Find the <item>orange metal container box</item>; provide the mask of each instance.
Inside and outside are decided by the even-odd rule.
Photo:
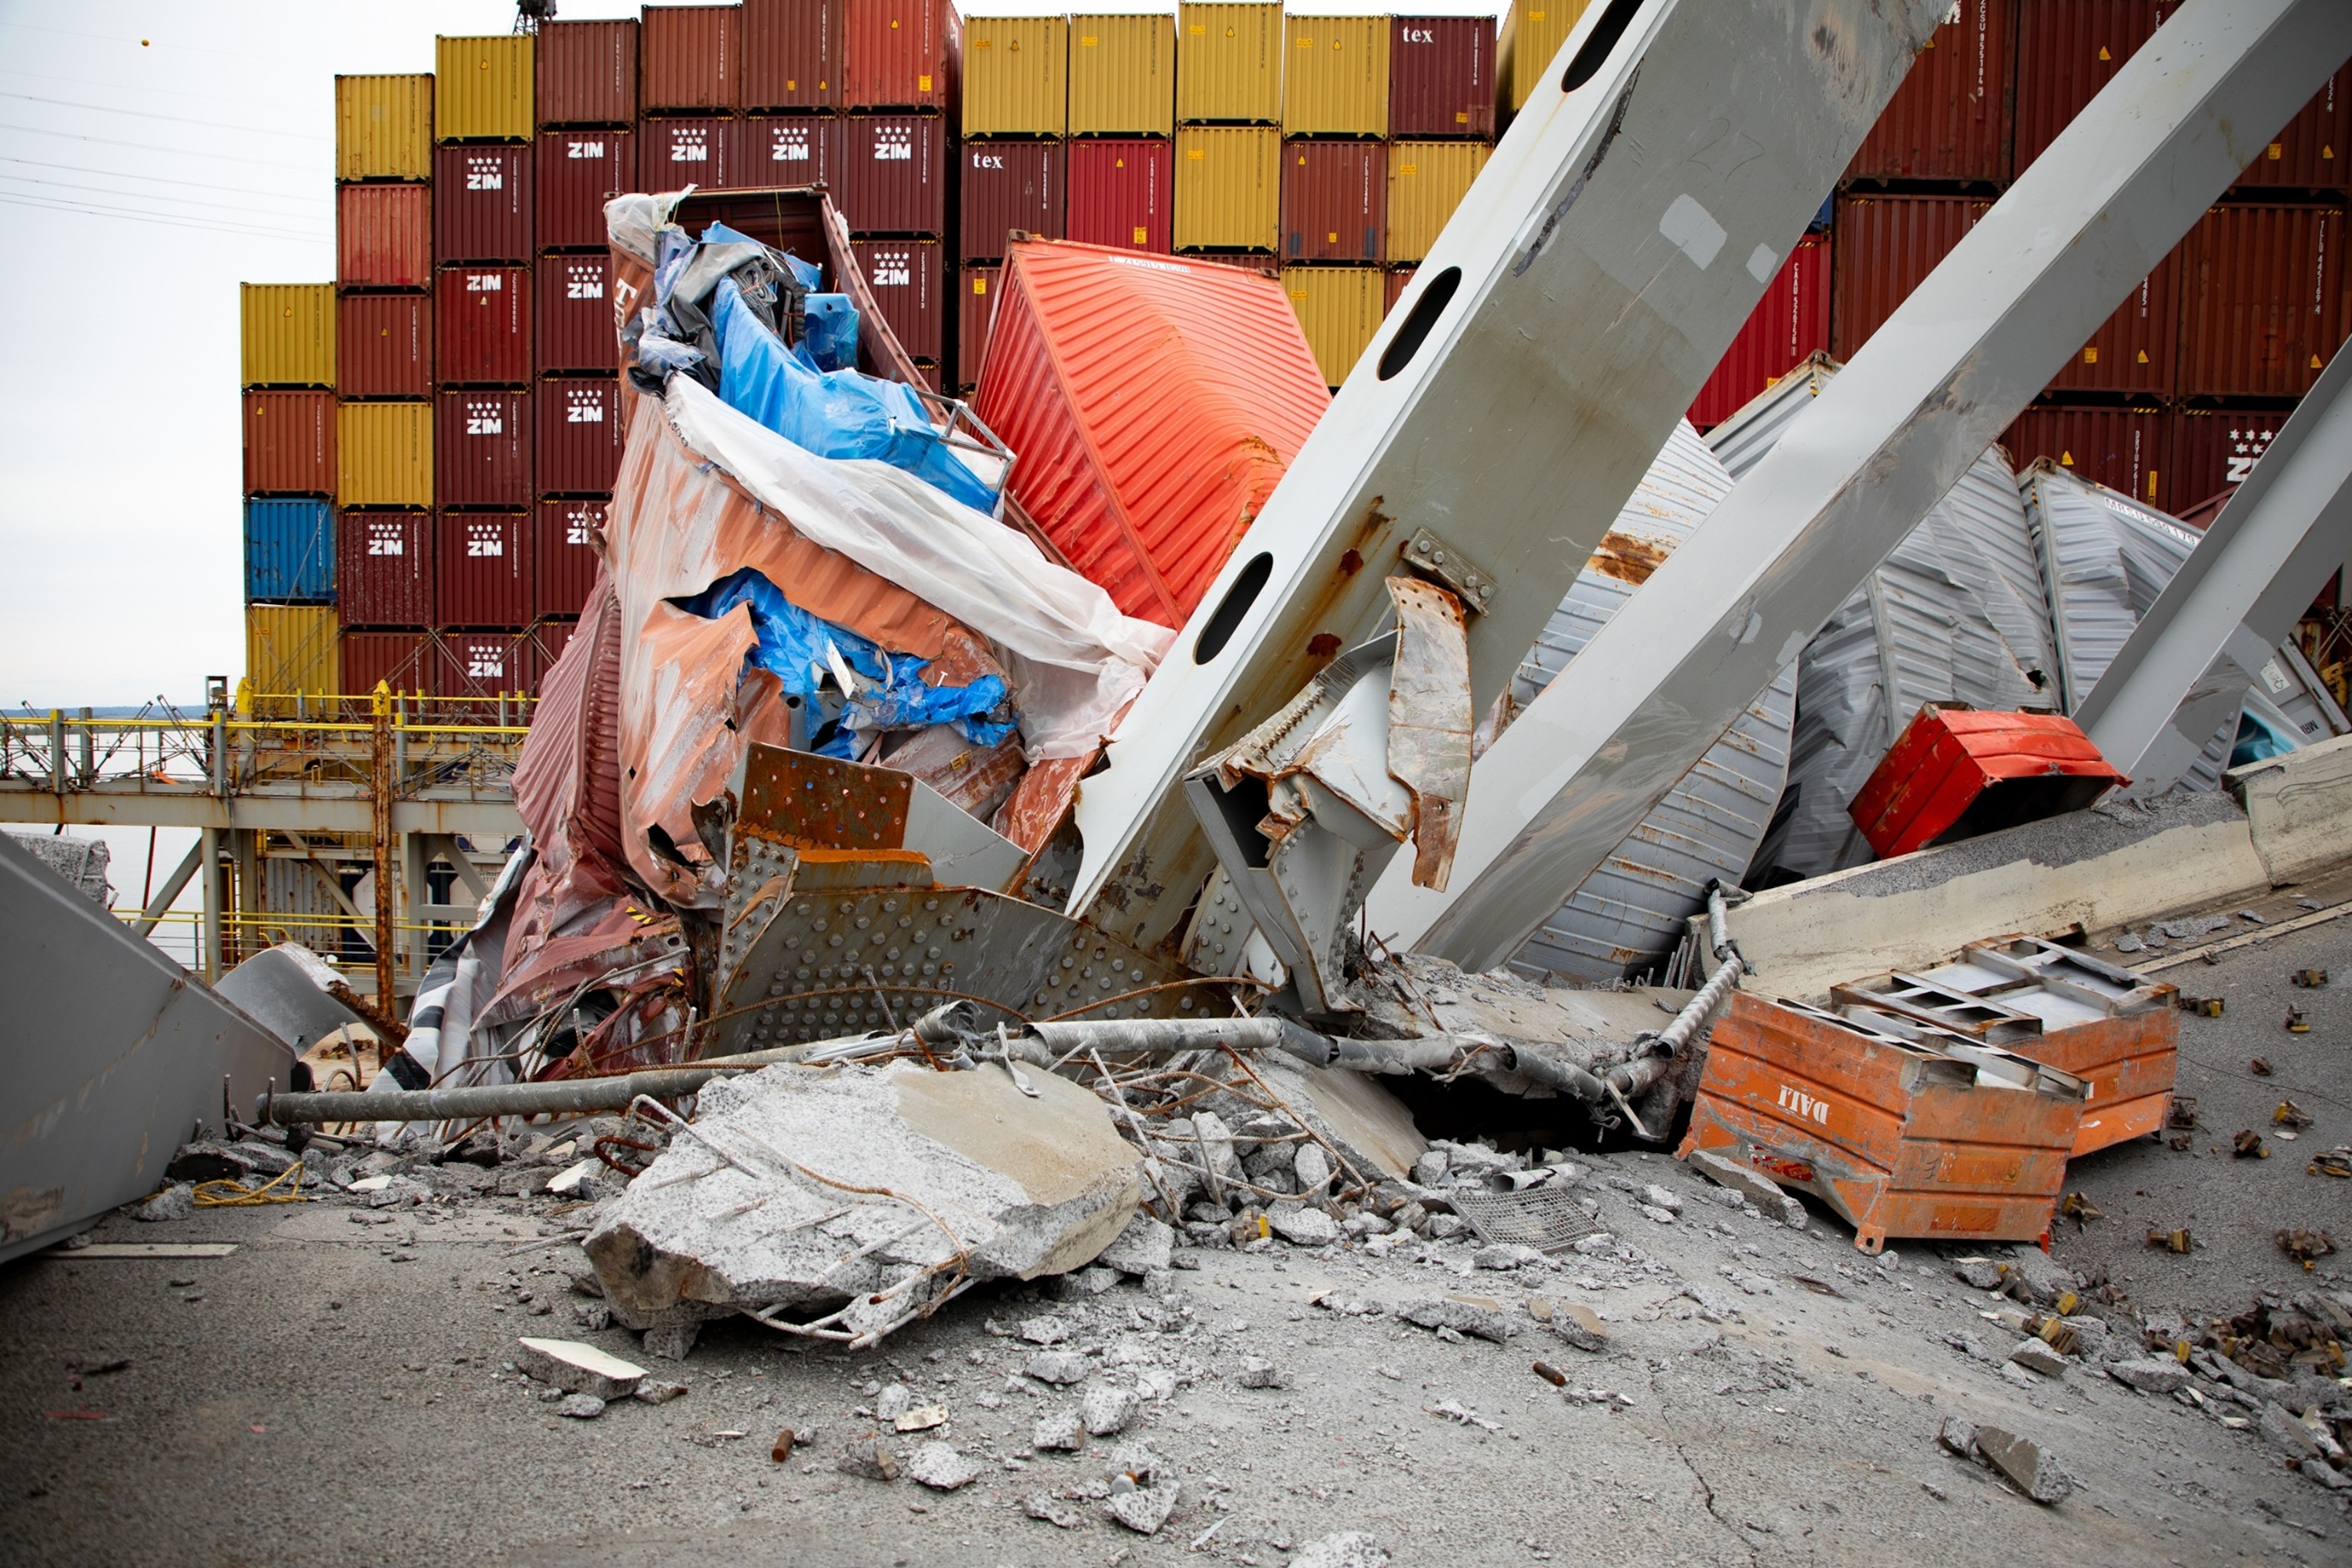
[[[1330,401],[1323,376],[1279,283],[1243,268],[1063,242],[1025,240],[1010,246],[974,405],[982,419],[1018,454],[1010,491],[1077,570],[1105,588],[1127,615],[1181,627]]]
[[[1921,708],[1851,804],[1848,812],[1881,858],[2085,807],[2123,779],[2070,719],[2049,713],[1977,711],[1957,703],[1927,703]]]

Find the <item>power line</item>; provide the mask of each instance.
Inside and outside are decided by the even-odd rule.
[[[283,130],[207,121],[98,104],[79,102],[0,90],[0,98],[200,127],[224,130],[275,138],[331,142],[332,138]]]
[[[151,41],[108,35],[99,35],[47,26],[8,19],[0,21],[1,26],[96,41],[127,45],[136,42],[141,47],[152,47]],[[173,43],[166,45],[166,50],[183,50],[250,60],[255,59],[270,60],[288,65],[305,65],[309,63],[286,57],[253,55],[246,52],[209,48],[198,46]]]
[[[156,202],[204,209],[209,213],[219,213],[219,204],[205,202],[196,198],[182,198],[166,195],[97,189],[80,182],[63,182],[10,174],[0,174],[0,181],[39,185],[53,188],[131,200]],[[274,213],[256,213],[249,216],[274,220],[283,216],[289,225],[300,221],[292,216]],[[222,215],[225,221],[236,221],[233,216]]]
[[[123,81],[61,77],[49,72],[28,70],[0,66],[0,75],[13,75],[48,84],[83,85],[110,89],[131,89],[142,95],[153,93],[219,102],[222,95],[216,92],[197,92]]]
[[[320,171],[316,164],[295,164],[179,147],[137,142],[58,131],[49,128],[0,123],[0,131],[10,131],[196,158],[217,162],[225,161],[292,170],[315,175]]]
[[[288,193],[215,184],[209,182],[181,180],[87,166],[66,164],[0,154],[0,163],[4,163],[152,183],[158,183],[310,204],[314,198],[291,195]]]
[[[328,245],[332,242],[321,237],[280,232],[248,226],[213,224],[171,216],[58,201],[0,192],[0,204],[203,230],[242,237],[261,237]]]

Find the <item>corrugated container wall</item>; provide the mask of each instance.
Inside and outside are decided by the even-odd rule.
[[[433,259],[431,186],[411,184],[344,184],[337,189],[337,281],[343,289],[429,288]]]
[[[611,258],[609,251],[543,256],[536,265],[533,368],[538,374],[617,372],[618,353],[610,285]]]
[[[1501,48],[1504,98],[1513,114],[1524,107],[1534,90],[1545,79],[1553,60],[1587,8],[1590,0],[1513,0],[1504,23]]]
[[[629,126],[638,118],[639,24],[634,18],[606,21],[552,21],[541,24],[534,50],[535,112],[539,127]]]
[[[2217,207],[2199,222],[2182,247],[2183,326],[2179,391],[2185,395],[2300,395],[2309,390],[2343,340],[2347,322],[2346,279],[2342,256],[2346,218],[2342,208],[2263,205]]]
[[[437,276],[435,310],[437,380],[441,387],[511,386],[528,384],[531,375],[530,299],[532,270],[525,266],[446,268]]]
[[[2001,440],[2020,473],[2038,459],[2046,458],[2081,477],[2162,509],[2171,510],[2177,502],[2167,479],[2169,467],[2169,421],[2158,407],[2105,408],[2036,405],[2024,412]]]
[[[975,411],[1022,458],[1012,477],[1013,493],[1077,570],[1106,589],[1123,612],[1171,626],[1182,626],[1329,402],[1321,373],[1278,286],[1241,268],[1187,259],[1146,258],[1073,243],[1029,242],[1015,248],[993,321]]]
[[[338,619],[332,607],[254,605],[247,607],[247,679],[257,697],[333,692],[339,675],[337,653]]]
[[[958,335],[955,378],[959,391],[975,386],[982,371],[989,326],[1002,274],[1002,267],[967,264],[961,268],[958,296]]]
[[[619,383],[614,377],[551,377],[537,383],[534,398],[537,424],[534,458],[537,491],[541,497],[603,496],[614,490],[624,440]]]
[[[2013,173],[2021,174],[2168,18],[2179,9],[2180,0],[2023,0],[2017,26]]]
[[[944,303],[941,247],[935,238],[857,240],[851,247],[886,322],[909,357],[937,363],[944,348]]]
[[[1068,133],[1072,136],[1171,136],[1174,126],[1176,50],[1174,20],[1168,16],[1083,14],[1072,18],[1068,66]]]
[[[1164,254],[1172,248],[1171,201],[1172,148],[1168,141],[1074,139],[1068,145],[1067,237],[1076,241]]]
[[[1283,75],[1283,130],[1288,136],[1388,136],[1391,82],[1391,18],[1384,15],[1347,16],[1290,15],[1286,17],[1286,47]]]
[[[2240,184],[2265,188],[2343,189],[2352,185],[2352,64],[2340,68],[2240,175]]]
[[[372,692],[379,683],[386,685],[394,694],[418,695],[429,682],[426,660],[427,640],[421,632],[365,631],[346,633],[341,639],[339,662],[344,694],[357,696]]]
[[[950,104],[960,19],[950,0],[845,0],[846,27],[844,107],[877,109],[944,109]]]
[[[951,165],[948,163],[947,121],[941,114],[849,114],[841,123],[842,141],[840,208],[854,233],[936,235],[944,234]]]
[[[2180,296],[2179,256],[2178,250],[2166,258],[2048,384],[2053,391],[2119,391],[2162,398],[2172,395],[2178,355]]]
[[[1017,136],[1063,136],[1068,128],[1069,23],[1064,16],[975,16],[964,25],[961,112],[962,134],[967,137]]]
[[[967,259],[1001,258],[1009,233],[1016,230],[1053,238],[1062,237],[1065,226],[1067,145],[1060,141],[1005,141],[969,142],[962,146],[960,225],[962,257]]]
[[[336,452],[338,504],[342,507],[430,507],[434,500],[433,405],[423,402],[342,403],[337,408]]]
[[[431,395],[433,384],[432,299],[426,292],[344,295],[338,308],[337,394],[344,399],[422,398]]]
[[[637,135],[637,182],[650,192],[676,192],[691,184],[705,188],[724,188],[744,184],[743,174],[749,167],[746,122],[732,119],[695,117],[641,120]]]
[[[829,114],[798,114],[751,119],[742,121],[740,183],[752,188],[806,185],[822,182],[833,186],[837,199],[840,195],[841,174],[842,119]]]
[[[1990,207],[1990,201],[1979,197],[1947,195],[1839,197],[1832,229],[1835,258],[1833,272],[1832,353],[1841,360],[1849,359]]]
[[[436,608],[440,624],[452,626],[520,627],[532,618],[532,573],[530,560],[530,514],[523,511],[444,512],[436,522]]]
[[[592,588],[601,560],[595,538],[604,526],[609,501],[602,499],[541,500],[536,509],[532,548],[535,608],[540,616],[574,616],[580,613]]]
[[[1389,145],[1386,259],[1391,262],[1416,262],[1423,258],[1486,164],[1490,150],[1482,143],[1398,141]]]
[[[435,80],[431,75],[339,75],[335,79],[336,116],[336,179],[341,182],[430,180]]]
[[[433,447],[435,501],[445,508],[523,508],[534,501],[530,394],[522,391],[481,390],[441,393],[436,402]]]
[[[831,110],[840,103],[845,28],[842,0],[745,0],[742,22],[744,60],[741,100],[748,110]]]
[[[438,265],[521,263],[533,255],[531,174],[536,155],[530,145],[445,145],[435,151],[434,256]]]
[[[332,386],[335,383],[335,289],[331,284],[240,284],[241,384],[246,386]]]
[[[436,52],[435,135],[441,142],[527,142],[535,132],[533,37],[526,33],[491,37],[437,37]]]
[[[336,583],[339,612],[346,626],[423,627],[434,624],[434,514],[425,510],[344,510],[337,531]]]
[[[2019,0],[1955,0],[1952,13],[1936,30],[1849,165],[1848,177],[2000,183],[2009,178],[2012,75],[2011,47]]]
[[[1377,142],[1291,140],[1284,144],[1282,249],[1286,260],[1377,264],[1384,258],[1387,181],[1387,149]]]
[[[2171,439],[2172,481],[2168,484],[2172,504],[2167,509],[2181,513],[2244,482],[2290,414],[2285,410],[2185,409],[2175,414]]]
[[[252,500],[245,503],[245,595],[248,602],[332,604],[334,597],[335,557],[334,513],[330,503],[322,500]]]
[[[1286,268],[1280,279],[1328,385],[1335,388],[1341,384],[1370,341],[1386,312],[1382,273],[1375,268],[1323,267]]]
[[[1801,239],[1702,388],[1687,415],[1702,431],[1724,421],[1813,353],[1828,349],[1832,297],[1830,241],[1825,235],[1808,235]]]
[[[1495,136],[1497,101],[1496,21],[1488,16],[1400,16],[1391,18],[1390,90],[1387,135],[1398,138],[1462,138],[1491,141]]]
[[[641,12],[639,97],[641,112],[729,112],[740,106],[742,7],[733,5],[646,5]]]
[[[1233,249],[1275,253],[1279,243],[1282,143],[1279,131],[1271,127],[1200,127],[1180,126],[1176,140],[1173,237],[1176,249]],[[1250,12],[1256,6],[1197,6],[1197,10]]]
[[[1282,117],[1283,5],[1245,0],[1187,0],[1178,10],[1176,114],[1179,123],[1277,124]]]
[[[248,495],[331,495],[335,489],[335,398],[331,392],[306,390],[247,390],[243,395],[244,456],[243,489]]]
[[[613,196],[638,189],[635,163],[637,138],[631,130],[576,129],[544,131],[536,141],[532,183],[533,241],[538,251],[605,247],[608,242],[603,207]]]

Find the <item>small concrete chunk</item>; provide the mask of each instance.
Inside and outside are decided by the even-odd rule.
[[[192,1216],[194,1205],[193,1185],[181,1183],[167,1186],[141,1202],[133,1211],[133,1219],[143,1222],[163,1222],[184,1220]]]
[[[1050,1523],[1060,1529],[1068,1530],[1079,1528],[1084,1522],[1083,1516],[1076,1510],[1059,1506],[1050,1493],[1040,1490],[1026,1494],[1022,1500],[1022,1507],[1027,1517]]]
[[[1543,1263],[1546,1256],[1535,1247],[1517,1244],[1497,1243],[1480,1248],[1473,1257],[1474,1267],[1480,1269],[1508,1270]]]
[[[1558,1302],[1554,1306],[1549,1321],[1559,1337],[1578,1350],[1598,1354],[1607,1348],[1607,1333],[1596,1311],[1589,1306],[1577,1302]]]
[[[1978,1430],[1974,1425],[1958,1416],[1944,1418],[1938,1431],[1938,1441],[1945,1448],[1957,1457],[1972,1459],[1978,1458],[1976,1441]]]
[[[663,1323],[646,1330],[642,1337],[645,1350],[649,1356],[681,1362],[687,1358],[698,1338],[701,1325],[698,1319],[683,1321]]]
[[[579,1160],[546,1181],[544,1190],[551,1194],[577,1198],[593,1199],[603,1195],[602,1173],[605,1168],[600,1159],[592,1157]]]
[[[1141,1401],[1136,1390],[1098,1384],[1087,1391],[1080,1406],[1079,1416],[1087,1433],[1096,1436],[1110,1436],[1125,1431],[1139,1413]]]
[[[875,1402],[874,1413],[877,1419],[893,1421],[910,1408],[913,1401],[911,1393],[902,1383],[894,1382],[882,1388]]]
[[[2352,1489],[2352,1478],[2331,1468],[2326,1461],[2316,1458],[2308,1458],[2299,1462],[2295,1468],[2300,1474],[2330,1490],[2342,1491]]]
[[[592,1344],[566,1340],[524,1338],[518,1340],[517,1366],[535,1379],[571,1393],[589,1394],[603,1401],[632,1396],[647,1374],[646,1369],[614,1356]]]
[[[1249,1389],[1277,1389],[1288,1386],[1288,1377],[1270,1362],[1262,1358],[1251,1357],[1244,1360],[1243,1366],[1235,1380],[1239,1387]]]
[[[576,1419],[593,1419],[602,1416],[606,1407],[606,1401],[593,1394],[574,1393],[565,1395],[555,1406],[558,1415]]]
[[[1346,1531],[1325,1536],[1304,1546],[1289,1561],[1288,1568],[1386,1568],[1391,1558],[1372,1535],[1360,1531]]]
[[[2318,1458],[2321,1452],[2317,1439],[2309,1428],[2280,1404],[2267,1402],[2256,1419],[2255,1430],[2264,1440],[2294,1461]]]
[[[1988,1291],[1997,1290],[2002,1282],[2001,1267],[1992,1259],[1981,1257],[1968,1257],[1955,1260],[1952,1267],[1956,1278],[1972,1289]]]
[[[919,1446],[907,1462],[906,1472],[910,1479],[932,1489],[946,1491],[961,1489],[977,1479],[980,1473],[980,1465],[945,1442],[932,1441]]]
[[[2042,1376],[2055,1378],[2063,1375],[2069,1364],[2067,1358],[2039,1338],[2027,1338],[2012,1348],[2007,1359],[2010,1363]]]
[[[1040,1416],[1033,1425],[1032,1447],[1043,1451],[1076,1451],[1084,1447],[1083,1417],[1078,1410],[1066,1409]]]
[[[2188,1385],[2190,1376],[2189,1370],[2177,1360],[2168,1357],[2141,1357],[2111,1363],[2105,1368],[2112,1378],[2141,1392],[2157,1394],[2168,1394]]]
[[[1040,1382],[1059,1385],[1076,1384],[1084,1380],[1092,1370],[1090,1362],[1084,1355],[1070,1352],[1045,1351],[1031,1357],[1024,1369],[1027,1375]]]
[[[1322,1247],[1339,1242],[1341,1234],[1338,1222],[1321,1210],[1297,1205],[1277,1204],[1266,1213],[1267,1223],[1276,1236],[1294,1245],[1304,1247]]]
[[[633,1396],[639,1401],[653,1405],[661,1405],[685,1395],[688,1391],[688,1385],[678,1383],[657,1380],[648,1377],[637,1384]]]
[[[1503,1314],[1447,1298],[1428,1298],[1406,1302],[1397,1309],[1397,1316],[1411,1324],[1433,1331],[1444,1328],[1490,1340],[1497,1344],[1507,1342],[1515,1326]]]
[[[2033,1500],[2049,1506],[2063,1500],[2074,1489],[2074,1480],[2039,1444],[1999,1427],[1980,1426],[1975,1430],[1975,1449]]]
[[[1043,1346],[1048,1346],[1066,1341],[1074,1331],[1066,1320],[1049,1315],[1044,1315],[1024,1320],[1018,1326],[1017,1334],[1024,1342]]]
[[[1645,1206],[1664,1209],[1677,1215],[1683,1211],[1684,1204],[1682,1197],[1656,1183],[1644,1185],[1638,1197]]]
[[[896,1455],[881,1441],[878,1435],[870,1433],[848,1442],[835,1467],[841,1473],[882,1481],[895,1480],[901,1470]]]
[[[1170,1226],[1140,1211],[1097,1259],[1099,1264],[1130,1276],[1147,1276],[1155,1271],[1168,1269],[1171,1264],[1175,1231]]]
[[[1786,1192],[1767,1174],[1744,1163],[1710,1151],[1694,1151],[1685,1163],[1732,1194],[1752,1203],[1768,1216],[1777,1218],[1791,1228],[1803,1229],[1806,1221],[1802,1203]]]

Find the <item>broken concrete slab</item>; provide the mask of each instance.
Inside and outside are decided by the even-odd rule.
[[[1143,1277],[1171,1267],[1174,1236],[1172,1227],[1145,1213],[1138,1212],[1120,1234],[1103,1251],[1096,1261],[1106,1267],[1129,1276]]]
[[[2308,1426],[2281,1405],[2273,1402],[2265,1404],[2256,1419],[2255,1430],[2262,1438],[2294,1462],[2318,1458],[2321,1452],[2319,1441]]]
[[[1804,1229],[1807,1215],[1801,1201],[1788,1194],[1768,1175],[1754,1167],[1710,1151],[1695,1150],[1685,1158],[1686,1163],[1728,1192],[1752,1203],[1766,1215],[1795,1229]]]
[[[587,1394],[606,1401],[631,1396],[648,1374],[646,1369],[582,1342],[528,1337],[518,1340],[517,1366],[535,1378],[570,1393]]]
[[[1032,1356],[1023,1369],[1027,1376],[1041,1382],[1055,1385],[1073,1384],[1083,1381],[1092,1370],[1092,1364],[1086,1356],[1073,1352],[1045,1351]]]
[[[1258,1077],[1314,1132],[1367,1181],[1407,1178],[1429,1146],[1402,1102],[1370,1075],[1336,1068],[1318,1068],[1270,1057],[1260,1057],[1254,1064]]]
[[[2070,1495],[2075,1485],[2071,1476],[2038,1443],[1999,1427],[1979,1426],[1974,1432],[1974,1448],[2034,1501],[2053,1506]]]
[[[2352,737],[2338,737],[2229,770],[2223,784],[2246,812],[2252,845],[2274,884],[2308,880],[2312,874],[2343,858],[2343,826],[2352,809]]]
[[[2039,1338],[2028,1338],[2016,1344],[2008,1355],[2008,1362],[2032,1373],[2053,1378],[2062,1376],[2070,1363],[2065,1356]]]
[[[1461,1334],[1475,1335],[1499,1344],[1507,1342],[1516,1327],[1501,1313],[1449,1298],[1426,1298],[1403,1303],[1397,1310],[1397,1317],[1416,1326],[1432,1330],[1451,1329]]]
[[[1040,1415],[1033,1425],[1032,1447],[1041,1451],[1077,1451],[1083,1447],[1085,1433],[1082,1413],[1076,1409],[1065,1409]]]
[[[1284,1240],[1301,1247],[1326,1247],[1336,1243],[1342,1237],[1339,1223],[1321,1209],[1293,1204],[1276,1203],[1267,1211],[1266,1219],[1274,1233]]]
[[[2176,1360],[2167,1357],[2140,1357],[2111,1363],[2105,1369],[2113,1379],[2143,1393],[2167,1395],[2189,1384],[2190,1375],[2188,1368]]]
[[[1141,1398],[1134,1389],[1098,1384],[1087,1390],[1082,1400],[1078,1415],[1087,1434],[1097,1437],[1116,1436],[1131,1425],[1140,1412]]]
[[[908,1478],[934,1490],[953,1491],[970,1484],[980,1475],[980,1465],[946,1442],[931,1441],[920,1445],[906,1463],[905,1471]]]

